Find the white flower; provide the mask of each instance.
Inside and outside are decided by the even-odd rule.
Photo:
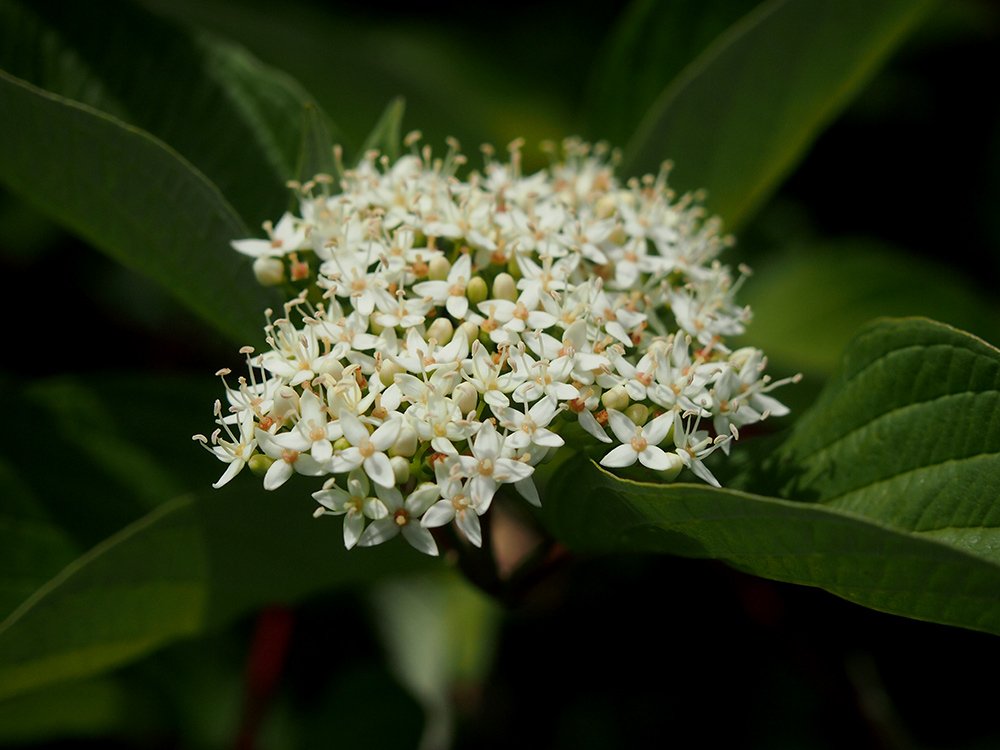
[[[269,236],[268,240],[253,239],[235,240],[231,242],[232,247],[242,254],[255,258],[268,257],[278,258],[300,249],[306,245],[306,235],[304,229],[293,215],[286,212],[281,218],[276,226],[272,226],[270,221],[264,224],[265,230]]]
[[[397,440],[402,424],[402,419],[389,420],[370,433],[363,423],[349,411],[341,410],[339,421],[345,438],[350,442],[351,446],[333,456],[331,466],[334,473],[341,473],[362,466],[370,479],[377,485],[388,488],[394,486],[395,480],[389,458],[386,452]]]
[[[468,300],[466,296],[466,287],[471,277],[471,259],[469,255],[463,253],[451,268],[446,281],[428,281],[415,284],[413,288],[417,294],[427,296],[433,299],[436,304],[445,304],[447,311],[451,316],[460,321],[464,319],[469,307]]]
[[[365,547],[381,544],[401,533],[410,545],[419,551],[432,556],[438,556],[438,548],[430,532],[418,522],[421,517],[435,500],[440,496],[438,484],[424,483],[411,492],[404,501],[399,489],[376,486],[378,496],[387,510],[387,516],[372,522],[364,531],[358,541],[358,546]]]
[[[473,456],[458,456],[458,461],[463,475],[469,479],[468,486],[470,495],[479,513],[484,513],[490,505],[499,484],[516,482],[531,476],[533,468],[523,462],[502,457],[504,440],[497,432],[490,421],[486,421],[479,429],[471,446]]]
[[[265,225],[267,239],[237,240],[232,246],[264,266],[261,283],[289,277],[306,288],[285,304],[282,318],[265,312],[268,349],[258,356],[244,348],[249,375],[232,388],[221,370],[228,412],[216,405],[217,429],[210,438],[194,436],[227,467],[215,486],[229,482],[249,461],[267,467],[263,487],[274,490],[296,473],[326,478],[318,512],[344,516],[345,546],[372,546],[402,533],[412,545],[429,554],[438,552],[429,528],[454,523],[473,546],[482,544],[480,521],[502,484],[511,484],[529,503],[540,504],[533,468],[554,451],[585,449],[585,444],[563,448],[567,439],[613,443],[601,464],[674,470],[686,466],[705,483],[718,484],[702,461],[719,447],[727,453],[742,426],[788,410],[769,393],[795,378],[771,382],[763,353],[748,346],[731,353],[725,337],[743,332],[751,313],[734,299],[749,271],[741,266],[737,277],[716,258],[730,242],[692,196],[677,198],[666,184],[667,170],[621,185],[606,148],[567,139],[562,160],[533,175],[522,174],[519,142],[511,143],[509,162],[499,163],[488,149],[484,169],[459,179],[463,158],[454,148],[436,160],[425,147],[392,162],[369,152],[356,167],[339,168],[336,181],[320,175],[298,187],[299,216],[286,212],[275,226]],[[720,438],[699,430],[700,419],[711,420]],[[674,450],[661,449],[672,426]]]
[[[298,438],[287,432],[273,435],[258,427],[255,431],[256,442],[268,457],[275,459],[265,474],[263,485],[266,490],[274,490],[284,484],[295,472],[311,476],[320,476],[329,472],[324,464],[317,461],[311,456],[289,446],[289,444],[299,444]]]
[[[368,479],[362,471],[355,469],[348,475],[346,491],[335,485],[332,479],[326,483],[323,490],[313,493],[312,497],[324,507],[317,510],[317,517],[327,512],[336,515],[344,515],[343,531],[345,548],[351,549],[358,541],[365,527],[365,519],[377,520],[388,516],[388,510],[380,499],[370,496]]]
[[[554,398],[547,396],[541,399],[525,412],[509,407],[492,410],[502,425],[512,431],[506,438],[506,444],[515,449],[525,448],[531,444],[543,447],[556,447],[564,445],[563,438],[546,428],[558,412],[558,404]]]
[[[462,482],[462,478],[453,473],[447,461],[443,460],[436,464],[435,469],[437,484],[442,498],[428,509],[422,517],[421,525],[427,528],[434,528],[446,525],[454,520],[458,527],[475,547],[482,547],[482,533],[478,516],[486,509],[480,509],[468,492],[467,485]]]
[[[611,451],[600,460],[601,465],[618,468],[629,466],[638,461],[649,468],[656,470],[663,470],[671,468],[674,459],[657,446],[666,438],[671,426],[671,414],[664,414],[652,420],[644,426],[638,426],[622,413],[608,408],[608,421],[615,435],[622,444]]]
[[[192,438],[199,442],[221,461],[228,464],[227,468],[217,482],[213,483],[213,488],[220,488],[233,479],[243,468],[255,450],[256,440],[254,434],[255,427],[253,411],[247,410],[241,413],[239,435],[234,435],[228,424],[221,417],[221,405],[217,400],[216,405],[217,422],[226,432],[230,439],[226,440],[220,437],[221,431],[217,430],[213,433],[211,441],[213,444],[210,448],[204,435],[196,435]]]

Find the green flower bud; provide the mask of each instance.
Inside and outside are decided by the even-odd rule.
[[[390,360],[383,360],[378,373],[379,378],[383,386],[388,387],[394,383],[395,375],[404,372],[404,368],[394,361]]]
[[[402,485],[408,481],[410,474],[410,466],[407,458],[400,456],[394,456],[390,458],[390,464],[392,468],[396,485]]]
[[[475,411],[478,405],[479,397],[477,390],[470,382],[462,382],[456,386],[452,394],[451,398],[459,408],[463,416]]]
[[[271,418],[279,422],[283,421],[289,414],[297,412],[299,407],[299,396],[293,388],[286,386],[279,388],[276,394],[271,408],[268,413]]]
[[[597,202],[595,208],[595,212],[598,218],[605,219],[609,217],[615,212],[617,205],[616,195],[608,193],[602,196]]]
[[[350,443],[345,437],[341,437],[336,440],[333,444],[334,451],[342,451],[347,449],[351,447]]]
[[[427,340],[434,339],[440,347],[445,345],[451,340],[454,333],[454,328],[450,319],[446,317],[440,317],[433,321],[427,330]]]
[[[619,411],[624,411],[631,401],[623,385],[619,385],[610,389],[603,394],[601,398],[602,404],[607,408]]]
[[[667,468],[657,472],[658,476],[664,480],[664,481],[671,482],[675,480],[683,467],[683,463],[676,453],[667,452],[667,456],[671,463],[671,465]]]
[[[507,268],[508,273],[516,280],[522,278],[522,273],[519,265],[515,257],[512,255],[508,261]]]
[[[479,276],[475,276],[469,282],[466,287],[466,295],[469,301],[472,305],[476,305],[488,298],[488,288],[484,279]]]
[[[518,296],[515,279],[508,273],[499,273],[493,283],[493,298],[507,300],[512,302],[517,300]]]
[[[400,456],[406,458],[412,457],[416,453],[418,440],[418,436],[411,426],[405,425],[400,430],[400,432],[394,445],[390,447],[388,452],[390,456]]]
[[[253,264],[253,271],[258,282],[263,286],[267,287],[280,285],[285,281],[285,271],[284,264],[279,258],[258,257]]]
[[[458,331],[465,336],[470,346],[475,339],[479,337],[479,327],[477,324],[470,321],[465,321],[459,326]]]
[[[259,477],[263,477],[274,462],[274,459],[264,454],[256,453],[249,460],[247,464],[253,474]]]
[[[624,411],[625,416],[629,418],[632,422],[638,426],[642,426],[647,420],[649,416],[649,410],[645,405],[638,403],[634,403]]]
[[[435,256],[429,263],[429,269],[428,276],[430,280],[442,281],[447,279],[451,265],[447,258],[443,256]]]

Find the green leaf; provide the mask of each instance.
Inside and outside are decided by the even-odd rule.
[[[298,160],[298,166],[296,171],[299,181],[304,182],[320,174],[333,175],[336,166],[333,157],[332,149],[334,141],[326,120],[318,106],[308,105],[303,109],[303,133],[302,146]]]
[[[263,493],[254,478],[245,476],[207,497],[186,495],[164,504],[74,561],[0,624],[0,699],[62,681],[96,675],[176,640],[206,631],[262,604],[292,602],[329,587],[367,581],[390,572],[418,570],[435,562],[399,543],[372,550],[344,550],[338,522],[311,518],[312,502],[301,489]]]
[[[56,524],[21,473],[21,468],[9,460],[6,456],[0,459],[0,483],[4,488],[4,502],[0,512],[0,614],[7,614],[75,557],[79,550],[71,537]]]
[[[0,108],[4,113],[0,153],[0,179],[50,215],[126,265],[162,283],[181,301],[239,342],[254,342],[261,337],[260,315],[273,299],[252,280],[247,261],[229,248],[231,239],[248,236],[242,221],[216,187],[177,152],[150,135],[91,108],[41,90],[0,71]]]
[[[626,147],[624,173],[655,172],[665,158],[676,161],[671,182],[681,190],[708,189],[708,207],[734,228],[751,215],[785,177],[819,133],[856,94],[930,7],[930,0],[886,0],[877,4],[862,0],[768,0],[722,35],[666,88],[647,113]]]
[[[866,239],[810,243],[793,251],[762,259],[754,274],[741,291],[741,301],[753,308],[754,318],[744,341],[766,351],[771,362],[788,370],[826,375],[834,370],[846,345],[862,325],[877,317],[917,315],[928,316],[990,339],[1000,339],[1000,307],[980,294],[954,270]]]
[[[755,486],[780,485],[784,498],[687,484],[659,485],[622,480],[580,457],[560,469],[548,485],[542,512],[558,537],[577,547],[594,550],[643,550],[724,560],[738,569],[773,579],[820,587],[854,602],[883,611],[1000,634],[1000,506],[1000,352],[979,339],[925,319],[879,322],[860,334],[845,354],[843,374],[832,382],[814,408],[803,417]]]
[[[0,5],[0,27],[7,31],[0,39],[0,66],[10,74],[47,91],[86,104],[144,130],[170,145],[215,183],[248,225],[256,229],[264,219],[276,219],[287,203],[286,181],[297,176],[296,169],[305,137],[302,131],[304,109],[318,107],[292,78],[266,67],[243,49],[203,33],[192,34],[132,3],[110,0],[84,5],[44,2],[29,4],[5,0]]]
[[[738,0],[721,3],[707,3],[702,0],[683,0],[668,2],[653,0],[634,0],[622,15],[594,63],[587,111],[591,123],[590,132],[617,145],[623,145],[632,134],[639,121],[667,85],[722,32],[757,4],[756,0]]]
[[[863,516],[982,557],[1000,565],[1000,387],[1000,351],[980,339],[940,323],[919,319],[876,322],[858,335],[846,353],[840,374],[832,381],[815,406],[801,418],[773,459],[781,495],[811,501],[842,512]]]
[[[401,97],[396,97],[389,103],[371,132],[365,140],[357,157],[361,157],[370,150],[377,150],[394,160],[398,158],[402,144],[402,122],[405,111],[405,99]]]
[[[163,720],[158,723],[157,711],[161,709],[154,700],[154,696],[145,694],[134,685],[110,678],[99,678],[91,680],[64,684],[0,703],[0,743],[9,744],[49,741],[70,737],[78,738],[85,737],[107,738],[144,730],[163,731],[168,728]]]

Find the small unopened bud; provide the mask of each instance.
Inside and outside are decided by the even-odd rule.
[[[465,336],[470,346],[471,346],[473,341],[479,336],[479,326],[475,323],[471,321],[465,321],[459,326],[458,331]]]
[[[484,279],[479,276],[475,276],[469,282],[466,287],[466,296],[471,304],[475,305],[487,299],[488,293],[488,288]]]
[[[267,287],[280,285],[285,279],[285,273],[284,264],[279,258],[259,257],[253,261],[253,271],[258,282],[263,286]]]
[[[597,202],[595,206],[595,212],[598,218],[605,219],[609,217],[615,212],[617,204],[616,195],[609,193],[601,197]]]
[[[508,273],[515,279],[519,279],[523,276],[520,266],[513,254],[508,261],[507,266]]]
[[[635,425],[642,426],[647,421],[649,414],[649,410],[644,404],[634,403],[625,410],[624,413]]]
[[[442,281],[447,279],[451,266],[450,262],[443,256],[437,256],[432,258],[428,265],[428,277],[432,280]]]
[[[280,422],[287,418],[290,414],[297,412],[299,407],[299,396],[293,388],[286,386],[282,386],[276,393],[272,406],[268,413],[269,416],[276,421]]]
[[[255,476],[262,477],[266,474],[271,465],[274,463],[274,459],[264,454],[256,453],[249,460],[247,464],[251,471]]]
[[[669,482],[675,480],[683,467],[683,462],[677,454],[673,452],[665,453],[670,463],[668,468],[658,471],[658,475],[665,481]]]
[[[395,376],[404,372],[404,368],[393,360],[383,360],[378,373],[380,380],[383,386],[387,387],[393,384]]]
[[[407,458],[400,456],[394,456],[390,458],[390,464],[392,468],[396,485],[403,485],[408,481],[410,474],[410,466]]]
[[[394,445],[389,448],[389,456],[398,456],[406,458],[412,457],[416,453],[418,440],[417,434],[413,428],[405,424],[400,430],[399,435]]]
[[[446,317],[439,317],[427,328],[427,340],[433,339],[440,346],[446,345],[451,340],[454,333],[454,328],[452,322]]]
[[[479,398],[476,388],[470,382],[463,382],[456,386],[452,394],[452,399],[460,409],[462,415],[466,415],[476,410]]]
[[[624,411],[631,401],[623,385],[618,385],[608,390],[602,395],[601,400],[604,406],[609,409],[614,409],[618,411]]]
[[[516,300],[518,295],[514,278],[509,273],[502,273],[497,275],[493,283],[493,298],[507,300],[512,302]]]
[[[335,451],[342,451],[346,450],[352,446],[346,437],[342,437],[333,442],[333,447]]]

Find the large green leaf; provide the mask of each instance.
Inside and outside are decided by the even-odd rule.
[[[772,461],[782,496],[808,500],[841,511],[864,516],[1000,563],[1000,392],[1000,352],[990,344],[948,326],[921,319],[879,322],[862,331],[847,351],[841,371],[814,406],[797,424]]]
[[[387,545],[381,549],[345,551],[337,524],[311,518],[312,502],[302,489],[264,494],[251,477],[247,477],[210,496],[186,495],[164,504],[71,563],[0,624],[0,699],[54,683],[97,674],[180,638],[202,633],[262,604],[291,602],[328,587],[370,580],[391,571],[414,570],[433,562],[403,544]]]
[[[858,336],[846,353],[844,370],[809,413],[804,415],[768,470],[755,477],[757,487],[780,484],[784,498],[686,484],[660,485],[620,480],[582,457],[559,470],[547,488],[544,512],[557,536],[574,545],[593,550],[643,550],[721,559],[740,569],[773,579],[817,586],[865,606],[911,617],[1000,633],[1000,546],[997,534],[1000,518],[1000,352],[982,341],[944,325],[922,320],[879,322]]]
[[[724,33],[668,86],[647,113],[626,147],[624,168],[627,173],[656,171],[663,159],[674,159],[673,184],[683,190],[706,188],[709,192],[708,206],[733,228],[749,216],[776,187],[828,122],[848,103],[928,9],[931,0],[886,0],[874,4],[865,0],[768,0]]]
[[[0,510],[0,615],[11,611],[78,554],[78,548],[71,536],[56,524],[17,466],[5,455],[0,461],[0,483],[4,488],[4,501]]]
[[[90,106],[140,128],[169,144],[215,183],[252,229],[266,219],[276,219],[287,202],[286,180],[294,178],[303,143],[308,142],[306,107],[325,120],[307,93],[293,79],[263,65],[243,49],[203,33],[192,34],[134,4],[118,0],[84,4],[6,0],[0,3],[0,68],[44,90]]]
[[[244,343],[260,339],[260,315],[273,299],[254,282],[248,263],[229,247],[231,239],[247,236],[248,230],[219,190],[182,156],[158,139],[99,111],[50,93],[0,71],[0,110],[4,112],[0,150],[0,178],[51,216],[125,264],[159,281],[179,299],[232,337]]]
[[[633,0],[621,17],[593,65],[587,113],[592,135],[622,146],[632,134],[642,117],[667,85],[722,32],[755,6],[758,0],[732,0],[723,3],[700,0],[673,0],[669,2],[654,0]]]

